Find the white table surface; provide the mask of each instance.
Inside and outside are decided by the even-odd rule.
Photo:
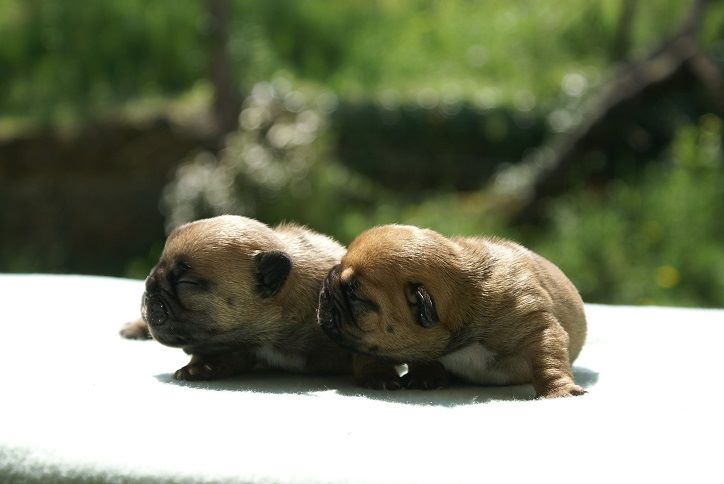
[[[326,378],[273,373],[252,374],[218,382],[188,383],[173,381],[172,373],[189,359],[181,350],[164,347],[153,341],[127,341],[117,336],[121,324],[138,316],[142,281],[83,276],[0,275],[0,373],[3,382],[0,403],[0,482],[330,482],[390,482],[425,483],[550,481],[570,482],[724,482],[724,406],[722,384],[724,344],[724,310],[588,305],[589,339],[575,367],[576,379],[590,391],[582,397],[546,401],[530,399],[533,393],[529,386],[503,387],[459,386],[442,391],[365,391],[355,388],[348,378]]]

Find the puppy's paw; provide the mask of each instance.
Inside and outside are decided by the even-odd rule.
[[[369,356],[357,354],[353,356],[353,371],[355,382],[358,386],[371,389],[380,390],[397,390],[402,388],[402,382],[394,366],[390,364]]]
[[[174,377],[176,380],[199,381],[226,378],[241,374],[251,369],[254,363],[254,358],[248,354],[243,352],[228,353],[209,355],[202,355],[194,354],[188,364],[175,372]]]
[[[398,390],[402,388],[402,379],[395,373],[390,373],[381,371],[379,372],[373,372],[362,375],[357,375],[355,381],[358,386],[375,390]]]
[[[147,339],[151,339],[151,336],[148,330],[147,324],[141,319],[140,319],[125,324],[118,333],[124,338],[129,339],[137,339],[142,340]]]
[[[196,381],[210,380],[219,377],[217,369],[211,363],[205,362],[192,362],[176,371],[173,378],[177,380]]]
[[[553,388],[545,392],[538,397],[541,398],[547,398],[545,399],[554,398],[565,397],[578,396],[587,393],[582,387],[573,383],[558,387]]]
[[[408,364],[408,372],[402,378],[402,382],[405,387],[409,389],[420,389],[424,390],[433,389],[438,389],[447,387],[449,383],[449,375],[442,364],[436,361],[427,363]]]

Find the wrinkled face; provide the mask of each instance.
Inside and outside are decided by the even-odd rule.
[[[443,355],[450,339],[450,334],[440,320],[434,298],[423,282],[407,275],[399,265],[386,265],[383,254],[368,265],[349,264],[347,256],[328,273],[321,290],[318,317],[321,327],[329,337],[345,348],[394,362],[405,363],[433,360]]]
[[[183,259],[165,261],[163,257],[152,270],[146,280],[146,290],[143,295],[141,313],[143,318],[148,324],[149,330],[157,341],[170,346],[182,346],[190,344],[198,339],[204,331],[210,335],[214,330],[213,319],[201,308],[192,306],[191,299],[195,299],[197,295],[208,290],[210,282],[191,273],[191,264]]]
[[[199,234],[171,233],[159,261],[146,279],[146,289],[142,299],[142,314],[154,339],[167,346],[182,347],[189,352],[200,351],[221,351],[232,346],[264,343],[263,338],[273,333],[280,320],[280,307],[271,302],[283,285],[291,269],[291,261],[284,252],[252,250],[240,245],[220,244]]]

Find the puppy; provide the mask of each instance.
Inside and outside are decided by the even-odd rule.
[[[538,396],[547,398],[583,394],[584,390],[573,381],[571,366],[585,341],[586,323],[582,301],[575,287],[557,267],[542,257],[511,241],[490,237],[447,238],[431,230],[398,224],[371,228],[353,240],[340,264],[331,269],[323,284],[318,314],[320,325],[330,337],[346,348],[393,362],[427,362],[427,371],[440,371],[440,365],[452,374],[475,383],[496,385],[532,383]]]
[[[146,280],[142,304],[142,319],[129,324],[121,332],[122,336],[134,338],[151,336],[164,345],[179,347],[192,356],[190,363],[175,372],[175,378],[185,380],[207,380],[239,374],[260,366],[300,372],[331,373],[351,372],[351,355],[326,337],[317,324],[316,311],[321,283],[330,268],[339,262],[345,249],[334,240],[300,226],[283,224],[273,229],[254,219],[226,215],[182,225],[169,235],[159,261]]]

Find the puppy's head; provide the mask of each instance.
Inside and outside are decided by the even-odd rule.
[[[373,228],[359,235],[350,245],[340,264],[331,269],[325,280],[320,295],[318,317],[321,327],[335,341],[346,348],[396,362],[409,362],[431,360],[443,355],[451,338],[451,331],[456,324],[447,318],[454,312],[450,305],[454,302],[455,285],[450,283],[456,270],[454,250],[445,238],[435,232],[408,226],[393,225]]]
[[[280,324],[285,282],[291,270],[291,260],[270,228],[255,220],[233,216],[223,216],[198,221],[181,226],[169,235],[159,261],[146,279],[146,288],[142,302],[142,315],[155,339],[166,345],[183,347],[190,351],[197,350],[212,351],[242,344],[260,344],[273,337]]]

